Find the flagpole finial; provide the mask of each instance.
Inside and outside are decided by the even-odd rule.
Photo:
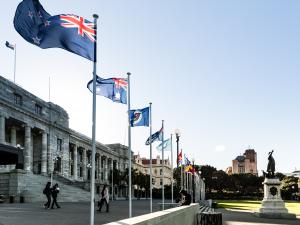
[[[129,72],[127,72],[127,75],[130,76],[132,74]]]
[[[149,105],[152,105],[152,102],[149,102]]]
[[[99,17],[97,14],[93,14],[93,18],[96,19],[100,18]]]

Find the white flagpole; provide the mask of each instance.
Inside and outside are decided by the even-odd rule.
[[[129,202],[129,218],[133,217],[132,216],[132,204],[131,187],[132,183],[131,176],[131,157],[132,159],[131,152],[131,132],[130,115],[130,75],[131,75],[128,71],[127,75],[128,79],[128,93],[127,91],[128,97],[128,103],[127,101],[128,107],[128,162],[128,179],[129,177],[128,186],[128,192],[129,198],[128,196]]]
[[[173,197],[173,148],[172,133],[171,136],[171,195],[172,203],[174,202]]]
[[[153,211],[152,192],[153,187],[152,180],[152,143],[150,143],[150,213],[154,212]],[[150,123],[149,127],[150,129],[150,138],[152,135],[152,104],[150,101],[149,105]]]
[[[162,210],[164,210],[164,120],[162,120]]]
[[[95,186],[95,161],[96,143],[95,139],[96,135],[96,74],[97,54],[97,23],[98,15],[94,13],[93,18],[94,18],[95,34],[94,54],[93,75],[93,102],[92,123],[92,158],[91,167],[92,171],[91,176],[90,191],[91,189],[90,208],[90,225],[94,225],[94,199],[95,192],[94,194]]]

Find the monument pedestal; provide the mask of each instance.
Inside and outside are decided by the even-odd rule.
[[[264,198],[262,202],[261,209],[260,207],[259,212],[255,213],[258,217],[273,218],[295,219],[296,219],[296,215],[294,214],[289,213],[281,197],[280,187],[281,183],[278,178],[265,178],[264,183],[263,181],[264,187]]]

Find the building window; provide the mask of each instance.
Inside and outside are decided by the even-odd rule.
[[[14,96],[14,103],[17,105],[22,106],[22,96],[18,94],[15,93]]]
[[[160,185],[162,185],[162,179],[160,179]]]
[[[160,169],[160,175],[162,175],[162,169]]]
[[[42,107],[40,105],[36,104],[35,107],[35,114],[40,115],[42,114]]]
[[[61,152],[62,148],[62,139],[59,139],[58,137],[57,142],[57,151],[60,152]]]

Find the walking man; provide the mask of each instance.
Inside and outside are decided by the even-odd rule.
[[[47,201],[44,205],[45,209],[49,209],[50,208],[51,200],[51,182],[47,182],[47,183],[43,191],[43,194],[45,194],[47,198]]]
[[[101,192],[101,198],[99,203],[98,201],[98,207],[99,207],[97,211],[101,212],[102,207],[105,202],[106,206],[106,212],[109,212],[109,194],[108,190],[107,185],[104,185],[104,186]]]
[[[53,198],[51,209],[54,209],[54,204],[55,204],[57,208],[61,208],[60,207],[57,202],[57,196],[59,192],[59,188],[57,183],[52,187],[51,191],[52,195],[52,200]]]

